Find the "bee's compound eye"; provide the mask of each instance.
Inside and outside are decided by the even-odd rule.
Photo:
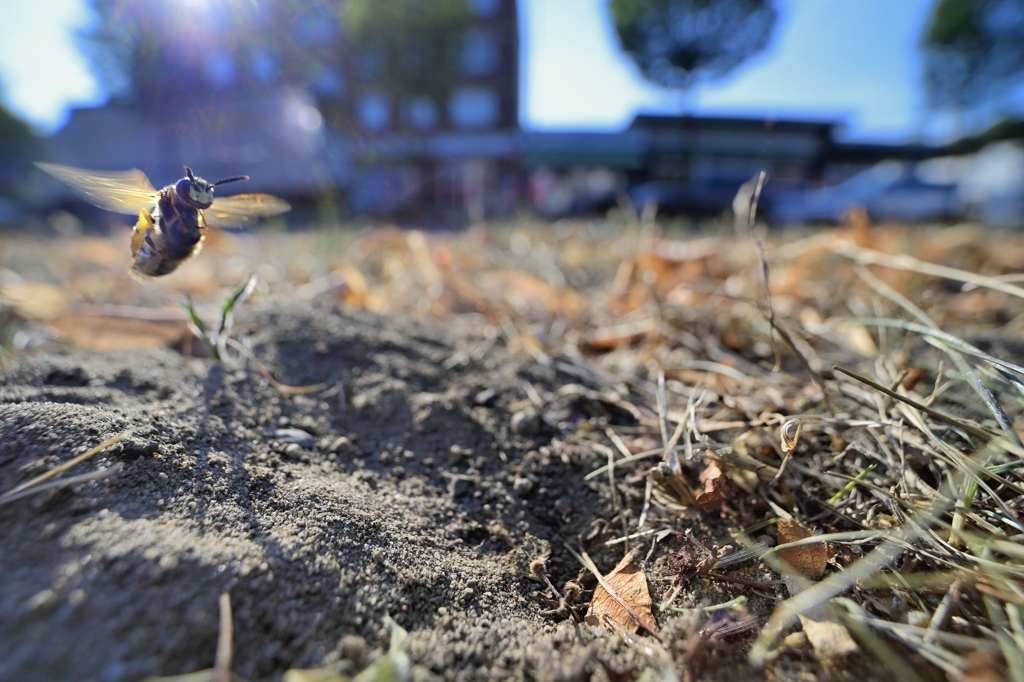
[[[183,178],[176,183],[175,188],[175,193],[183,200],[190,198],[193,186],[191,182],[188,178]]]

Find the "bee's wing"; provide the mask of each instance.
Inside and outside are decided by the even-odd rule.
[[[215,199],[211,207],[202,211],[206,226],[222,228],[240,227],[259,217],[270,216],[280,214],[290,210],[290,205],[282,199],[266,194],[245,194]]]
[[[46,163],[35,163],[36,166],[71,186],[79,195],[99,207],[114,212],[135,215],[141,210],[150,206],[156,201],[158,192],[150,183],[143,172],[139,170],[119,172],[99,172]]]

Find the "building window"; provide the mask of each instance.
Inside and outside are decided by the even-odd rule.
[[[499,67],[500,55],[500,47],[497,39],[492,32],[484,29],[475,29],[467,32],[464,37],[461,63],[463,74],[470,76],[486,76],[495,73]]]
[[[474,15],[482,17],[489,17],[494,15],[497,11],[500,5],[500,0],[469,0],[470,10]]]
[[[357,107],[357,115],[360,123],[365,130],[372,132],[379,132],[387,129],[391,122],[391,114],[390,103],[384,94],[374,92],[365,94],[359,99]]]
[[[403,116],[406,124],[410,127],[417,130],[429,130],[437,126],[439,115],[438,108],[435,102],[431,98],[424,96],[419,96],[410,99],[405,102],[403,109]]]
[[[449,117],[453,126],[457,128],[468,129],[474,129],[494,127],[498,123],[499,113],[499,100],[495,91],[489,88],[466,87],[457,89],[452,93],[449,103]]]

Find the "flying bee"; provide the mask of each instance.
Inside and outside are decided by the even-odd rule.
[[[114,212],[138,216],[131,238],[133,264],[128,273],[140,280],[172,273],[183,262],[200,251],[207,227],[224,228],[239,227],[259,217],[276,215],[291,209],[287,201],[265,194],[246,194],[214,199],[215,188],[221,185],[249,179],[247,175],[231,177],[212,183],[196,175],[185,165],[186,177],[160,190],[155,189],[142,171],[100,172],[44,163],[35,163],[38,167],[69,185],[83,198],[101,208]]]

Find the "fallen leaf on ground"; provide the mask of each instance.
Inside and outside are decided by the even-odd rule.
[[[645,573],[635,562],[632,554],[627,554],[605,579],[619,597],[636,613],[651,630],[657,631],[657,625],[651,613],[652,601],[649,592]],[[605,625],[604,619],[606,615],[633,633],[637,632],[640,626],[620,604],[614,600],[601,584],[596,587],[585,621],[592,625]]]
[[[859,647],[846,628],[833,613],[828,604],[819,604],[798,616],[804,631],[818,659],[825,660],[839,658],[859,651]],[[792,597],[802,591],[794,578],[788,576],[783,578]]]
[[[0,289],[0,302],[3,306],[13,308],[16,313],[24,319],[37,320],[44,320],[52,318],[63,312],[69,305],[68,297],[63,289],[55,285],[35,282],[23,282],[25,283],[4,284]]]
[[[864,326],[859,324],[847,322],[839,324],[834,333],[834,338],[844,347],[867,358],[875,358],[879,353],[877,345],[869,330]]]
[[[837,658],[856,652],[860,649],[843,624],[829,617],[823,618],[802,614],[799,619],[819,661]]]
[[[63,339],[80,348],[102,352],[169,347],[182,342],[189,333],[187,323],[183,316],[179,313],[165,315],[149,313],[137,315],[130,313],[96,313],[75,311],[53,318],[46,323],[48,327],[60,333]]]
[[[703,511],[710,511],[720,506],[725,500],[728,490],[728,479],[718,464],[713,459],[699,476],[705,490],[695,499]]]
[[[828,550],[826,542],[821,542],[780,549],[778,553],[779,557],[805,577],[812,580],[817,580],[824,574],[828,556]],[[812,531],[802,526],[798,521],[781,519],[777,522],[779,545],[785,544],[815,536]]]
[[[908,391],[912,391],[920,381],[922,379],[926,376],[927,370],[917,367],[908,367],[907,373],[902,383],[903,388]]]

